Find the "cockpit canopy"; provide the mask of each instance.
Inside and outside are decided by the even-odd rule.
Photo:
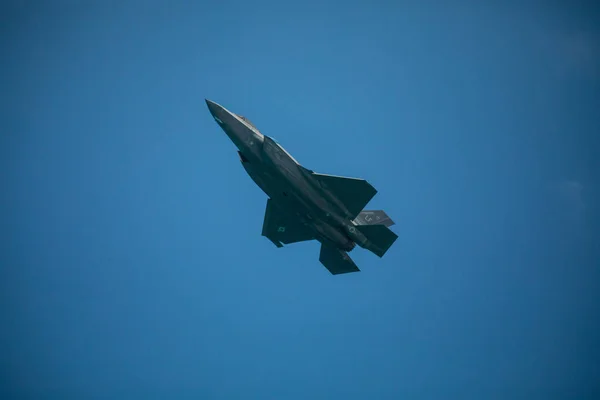
[[[257,130],[256,126],[248,119],[245,117],[241,115],[237,114],[237,116],[248,124],[252,127]]]
[[[243,116],[238,114],[235,114],[239,119],[243,121],[243,123],[256,133],[258,136],[262,137],[262,134],[258,129],[250,120]]]

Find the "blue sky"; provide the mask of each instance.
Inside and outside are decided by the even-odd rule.
[[[599,175],[600,37],[597,8],[580,6],[495,7],[465,2],[454,6],[365,4],[209,2],[140,3],[60,2],[1,6],[2,73],[0,159],[2,186],[0,281],[0,387],[2,398],[75,399],[191,398],[216,399],[374,399],[589,398],[600,395],[599,299],[600,273]],[[302,243],[278,249],[260,235],[266,197],[244,173],[233,146],[208,113],[205,97],[249,118],[266,134],[275,137],[299,162],[318,172],[366,178],[380,191],[368,207],[385,209],[397,223],[398,241],[382,260],[359,248],[351,254],[363,272],[333,277],[318,262],[318,242]]]

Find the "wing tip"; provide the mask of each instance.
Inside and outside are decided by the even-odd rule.
[[[278,248],[284,247],[284,245],[278,240],[273,239],[267,236],[263,235],[264,236],[270,241]]]

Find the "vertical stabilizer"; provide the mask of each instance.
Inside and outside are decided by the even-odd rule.
[[[383,225],[389,227],[395,224],[393,220],[382,210],[362,210],[359,214],[353,221],[358,225]]]

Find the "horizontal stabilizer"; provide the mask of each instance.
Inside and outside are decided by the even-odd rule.
[[[322,188],[330,191],[346,208],[350,214],[351,219],[354,219],[375,195],[378,191],[369,183],[363,179],[345,177],[315,173],[313,171],[312,175],[319,183]]]
[[[288,213],[276,205],[272,199],[268,199],[262,231],[262,235],[266,237],[278,247],[283,247],[282,243],[287,244],[315,239],[313,235],[302,223],[295,215]]]
[[[381,258],[396,240],[399,237],[385,225],[359,225],[355,227],[362,233],[363,233],[370,243],[366,248]]]
[[[383,225],[389,227],[395,224],[393,220],[382,210],[363,210],[354,220],[355,223],[359,225]]]
[[[321,247],[319,259],[322,264],[334,275],[353,272],[359,272],[360,270],[346,252],[334,247],[323,245]]]

